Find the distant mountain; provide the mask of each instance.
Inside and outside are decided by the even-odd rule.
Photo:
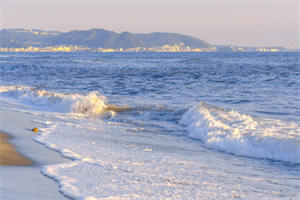
[[[185,46],[189,46],[193,48],[205,48],[209,47],[209,43],[193,37],[175,33],[160,33],[160,32],[145,34],[136,34],[128,32],[117,33],[103,29],[75,30],[67,32],[51,31],[46,31],[34,29],[30,30],[24,29],[2,29],[0,32],[0,47],[9,48],[16,48],[32,46],[37,47],[64,45],[85,46],[91,48],[123,48],[148,47],[157,47],[165,45],[165,44],[172,45],[183,43]]]
[[[44,31],[36,29],[31,30],[21,29],[3,29],[1,30],[0,31],[0,47],[11,48],[16,48],[32,46],[38,46],[36,47],[46,46],[49,44],[51,44],[51,40],[56,36],[60,34],[61,34],[61,32],[55,31]]]

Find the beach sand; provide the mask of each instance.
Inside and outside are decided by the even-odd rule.
[[[30,160],[26,158],[22,155],[17,152],[14,146],[7,142],[9,141],[6,141],[12,137],[2,132],[0,132],[0,166],[30,166],[34,164],[33,161]]]
[[[43,175],[41,172],[43,166],[47,165],[56,164],[69,161],[68,159],[61,157],[59,153],[49,149],[38,143],[32,140],[36,134],[30,130],[34,127],[39,127],[39,124],[34,121],[38,120],[40,121],[47,120],[30,113],[8,110],[6,108],[16,107],[16,105],[11,105],[7,102],[0,99],[0,129],[2,133],[8,133],[9,135],[1,134],[1,142],[0,146],[1,150],[0,182],[0,199],[15,200],[65,200],[69,199],[59,192],[59,185],[52,179]],[[11,165],[18,165],[19,166],[8,166]]]

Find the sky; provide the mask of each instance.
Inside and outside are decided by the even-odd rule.
[[[180,33],[193,36],[207,41],[211,44],[249,46],[274,46],[295,47],[300,48],[300,0],[0,0],[0,28],[19,28],[66,31],[73,30],[84,30],[92,28],[102,28],[118,32],[127,31],[135,33],[166,32]]]

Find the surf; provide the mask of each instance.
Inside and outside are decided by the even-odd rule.
[[[62,113],[89,117],[98,116],[113,116],[120,112],[124,112],[130,109],[130,107],[116,105],[108,103],[107,97],[103,95],[96,91],[92,91],[86,94],[81,94],[77,93],[71,94],[66,94],[54,92],[49,91],[33,87],[18,85],[16,86],[0,86],[0,95],[3,97],[10,98],[18,101],[23,104],[31,106],[35,109],[53,112],[57,112]]]
[[[258,119],[248,115],[240,113],[234,110],[230,111],[201,102],[199,104],[190,109],[185,113],[179,123],[186,127],[189,137],[201,140],[204,146],[213,149],[238,155],[251,157],[284,161],[295,163],[300,163],[300,126],[295,123],[282,121],[275,119]]]

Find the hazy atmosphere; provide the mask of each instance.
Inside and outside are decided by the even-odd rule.
[[[127,31],[137,33],[162,32],[175,32],[190,35],[207,41],[212,44],[217,44],[255,46],[272,46],[299,47],[299,38],[297,38],[299,31],[299,1],[295,0],[186,0],[97,0],[46,0],[42,1],[36,0],[1,0],[0,4],[1,10],[1,17],[0,22],[1,28],[18,28],[52,30],[66,31],[76,29],[104,28],[118,32]]]
[[[217,200],[300,199],[300,17],[299,0],[0,0],[0,200],[61,200],[136,199],[151,200],[156,199]]]

